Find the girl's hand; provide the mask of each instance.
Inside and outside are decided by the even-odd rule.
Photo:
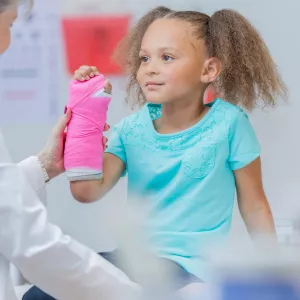
[[[100,75],[100,73],[96,66],[88,66],[84,65],[86,66],[82,66],[74,72],[73,78],[74,80],[83,81],[87,81],[96,76]],[[106,93],[111,94],[112,90],[112,86],[109,80],[105,80],[105,84],[104,88]]]

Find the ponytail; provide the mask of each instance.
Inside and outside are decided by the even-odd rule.
[[[276,102],[276,96],[287,97],[287,89],[282,79],[266,45],[257,31],[242,15],[232,10],[222,10],[213,14],[208,23],[205,37],[208,50],[211,56],[217,57],[222,62],[222,70],[217,81],[213,83],[215,89],[219,92],[223,94],[225,99],[235,104],[238,104],[248,109],[253,109],[257,104],[257,100],[262,100],[265,106],[274,106]]]

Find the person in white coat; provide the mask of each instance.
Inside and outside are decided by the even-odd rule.
[[[125,274],[96,253],[68,236],[63,234],[59,227],[49,223],[46,209],[41,200],[45,195],[45,183],[63,172],[63,154],[64,130],[70,118],[70,111],[57,124],[45,148],[36,156],[31,157],[18,164],[13,164],[6,161],[3,155],[6,150],[3,141],[0,137],[0,300],[12,300],[16,299],[10,276],[10,263],[15,266],[29,282],[33,283],[57,299],[64,300],[89,300],[104,299],[108,300],[127,299],[132,300],[139,296],[141,291],[139,285],[129,280]],[[0,0],[0,54],[6,50],[10,43],[10,28],[17,15],[17,0]]]

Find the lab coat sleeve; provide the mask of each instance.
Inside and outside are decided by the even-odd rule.
[[[32,156],[20,162],[18,165],[24,173],[31,186],[34,190],[40,201],[46,206],[47,204],[46,186],[42,169],[40,164],[36,156]],[[29,282],[15,266],[11,264],[10,271],[12,279],[14,285],[19,286],[29,283]]]
[[[0,253],[13,263],[24,275],[29,280],[54,297],[61,300],[104,299],[108,300],[123,299],[135,299],[140,296],[141,291],[140,286],[130,281],[125,274],[91,250],[62,233],[58,227],[48,222],[46,209],[39,200],[24,174],[18,166],[13,164],[0,164]]]
[[[26,176],[28,180],[35,192],[38,197],[43,203],[44,205],[48,204],[46,202],[46,186],[42,169],[38,161],[37,157],[32,156],[20,162],[18,165],[22,170]]]

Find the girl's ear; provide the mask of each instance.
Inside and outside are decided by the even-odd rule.
[[[202,71],[201,78],[200,79],[202,83],[206,83],[208,84],[214,82],[218,77],[221,71],[222,67],[221,61],[217,58],[216,57],[213,57],[209,58],[204,62]]]

